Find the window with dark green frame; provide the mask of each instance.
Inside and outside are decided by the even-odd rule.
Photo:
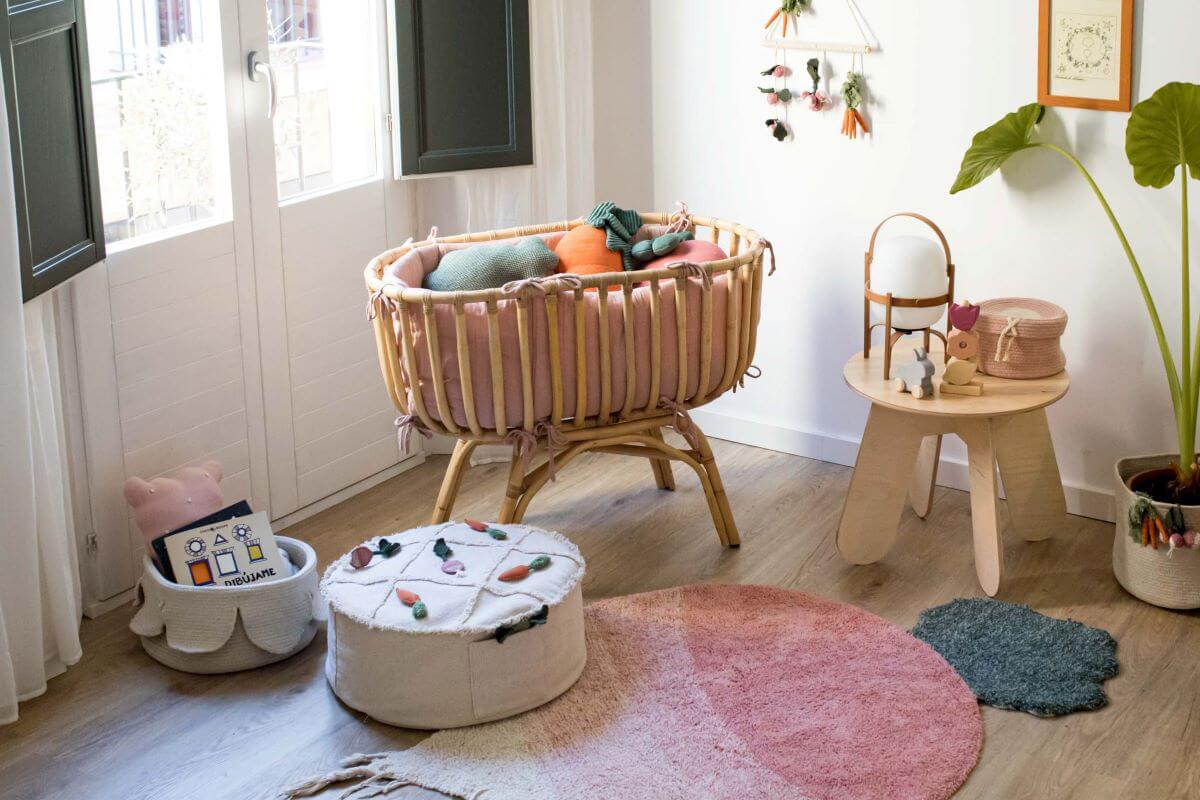
[[[395,0],[398,98],[398,126],[402,174],[415,175],[533,164],[528,0]]]
[[[13,166],[23,299],[27,301],[51,289],[104,258],[105,253],[92,119],[83,0],[7,0],[0,15],[0,69],[3,75]]]

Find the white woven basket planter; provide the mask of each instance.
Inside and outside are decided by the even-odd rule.
[[[315,551],[304,542],[279,535],[277,541],[296,567],[296,573],[282,580],[242,587],[191,587],[168,582],[147,558],[137,592],[141,607],[130,623],[130,629],[141,637],[143,647],[150,656],[166,666],[185,672],[206,674],[227,673],[256,668],[288,658],[304,649],[313,639],[325,616],[318,590]]]
[[[1123,459],[1116,463],[1116,528],[1113,550],[1113,571],[1122,587],[1143,601],[1163,608],[1184,610],[1200,608],[1200,550],[1180,549],[1170,551],[1163,547],[1156,549],[1144,547],[1130,535],[1128,513],[1138,499],[1125,483],[1129,478],[1145,470],[1169,465],[1177,456],[1164,455]],[[1189,529],[1200,530],[1200,506],[1183,506],[1184,519]],[[1164,516],[1171,507],[1168,503],[1154,503],[1158,512]]]
[[[427,729],[453,728],[501,719],[542,705],[566,691],[580,677],[586,658],[580,583],[585,564],[575,545],[559,535],[523,525],[497,525],[509,538],[498,541],[457,522],[409,530],[387,538],[402,545],[400,552],[388,559],[377,557],[365,569],[352,569],[349,554],[328,567],[320,589],[329,602],[327,678],[334,693],[347,705],[385,723],[408,728]],[[500,582],[500,573],[540,556],[550,556],[550,565],[517,582]],[[447,574],[433,548],[441,537],[465,569],[460,575]],[[397,597],[396,588],[419,594],[428,612],[421,620]],[[545,622],[497,640],[497,629],[518,626],[545,609]]]

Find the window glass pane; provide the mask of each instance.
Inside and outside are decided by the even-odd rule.
[[[228,145],[217,3],[210,0],[85,0],[98,160],[106,241],[111,243],[209,219],[229,216]]]
[[[378,173],[378,70],[372,0],[267,0],[270,61],[275,70],[278,98],[274,128],[279,199],[283,199],[371,177]]]

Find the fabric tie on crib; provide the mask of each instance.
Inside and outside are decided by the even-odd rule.
[[[522,464],[523,471],[527,473],[533,456],[536,451],[540,439],[546,439],[547,457],[547,470],[550,481],[556,481],[555,460],[556,453],[569,445],[569,440],[554,426],[547,422],[539,422],[532,432],[523,428],[512,429],[505,437],[505,442],[513,447]]]
[[[739,388],[744,388],[746,379],[759,379],[762,375],[762,370],[758,365],[751,364],[735,384],[732,391],[736,393]]]
[[[432,438],[432,433],[419,418],[411,414],[397,416],[395,423],[397,430],[397,441],[402,451],[409,452],[412,432],[414,429],[422,436],[427,439]]]
[[[687,203],[683,201],[677,201],[676,204],[678,209],[670,218],[665,233],[679,233],[692,229],[691,215]]]
[[[705,289],[711,289],[713,285],[713,279],[710,271],[706,270],[701,265],[694,262],[686,261],[679,261],[668,264],[668,269],[683,268],[687,276],[700,279]]]
[[[557,274],[523,279],[509,282],[500,287],[503,294],[521,294],[527,291],[540,293],[544,295],[549,293],[547,287],[548,283],[560,284],[570,290],[577,290],[582,288],[582,280],[578,275],[564,274]],[[565,291],[561,287],[558,291]]]
[[[522,465],[522,471],[527,473],[533,455],[537,448],[538,440],[534,433],[523,428],[516,428],[508,432],[504,441],[514,448],[515,454],[520,460]]]
[[[693,449],[700,450],[700,444],[698,431],[687,409],[668,397],[662,396],[659,402],[659,407],[672,413],[674,417],[673,426],[678,433],[684,438]]]
[[[374,321],[377,316],[379,308],[385,303],[390,307],[394,306],[393,301],[384,292],[387,287],[391,286],[401,289],[411,288],[406,283],[397,279],[388,277],[390,278],[385,279],[378,289],[370,294],[366,305],[365,312],[368,321]]]
[[[765,249],[770,252],[771,260],[771,265],[768,273],[768,277],[773,275],[776,270],[776,255],[772,244],[768,239],[763,239],[762,243]]]

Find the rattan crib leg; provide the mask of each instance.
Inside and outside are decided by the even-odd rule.
[[[431,520],[431,524],[438,524],[449,520],[466,471],[470,465],[470,457],[478,443],[474,441],[459,439],[456,444],[445,473]]]
[[[716,462],[707,438],[698,426],[694,426],[699,446],[700,462],[711,484],[716,506],[722,520],[725,533],[725,543],[731,547],[740,547],[740,537]]]
[[[519,501],[524,493],[526,476],[524,462],[519,453],[519,448],[514,445],[510,465],[509,477],[505,497],[502,503],[498,519],[499,523],[517,523],[519,519],[516,514]]]
[[[676,487],[671,462],[668,460],[651,458],[649,461],[658,489],[662,490],[675,491]],[[661,428],[655,428],[648,431],[649,435],[660,441],[665,441]]]

